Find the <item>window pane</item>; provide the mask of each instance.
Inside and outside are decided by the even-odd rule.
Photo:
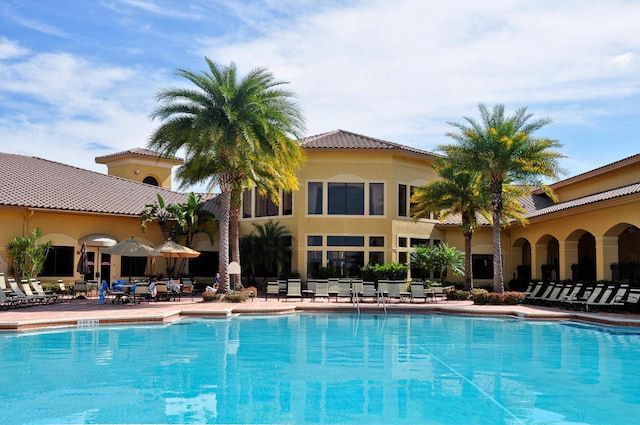
[[[328,183],[328,214],[353,215],[364,215],[364,183]]]
[[[398,216],[407,216],[407,186],[402,184],[401,183],[398,187]]]
[[[493,255],[488,255],[472,254],[472,271],[474,279],[493,279]]]
[[[384,246],[384,237],[376,237],[373,236],[369,237],[369,246],[376,247],[380,247]]]
[[[399,252],[398,255],[398,262],[402,264],[406,264],[407,262],[407,252]]]
[[[242,208],[242,217],[245,218],[250,218],[251,216],[252,209],[251,200],[252,190],[248,190],[243,193]]]
[[[407,238],[405,237],[399,237],[398,239],[398,243],[399,247],[407,247]]]
[[[135,257],[121,256],[121,276],[126,277],[138,277],[145,276],[145,272],[147,263],[147,257]]]
[[[307,254],[307,277],[314,277],[320,269],[322,265],[322,251],[309,251]]]
[[[364,252],[356,251],[327,251],[327,261],[330,267],[332,267],[339,271],[341,277],[359,276],[361,267],[364,267]]]
[[[256,217],[277,216],[279,211],[278,206],[269,198],[259,195],[255,190],[256,206]]]
[[[60,246],[51,246],[43,265],[43,268],[40,274],[44,276],[74,276],[74,247]]]
[[[327,236],[327,246],[364,246],[364,236]]]
[[[369,183],[369,215],[384,215],[384,183]]]
[[[282,215],[292,215],[292,192],[284,192],[282,195],[282,204],[283,208]]]
[[[308,214],[322,214],[323,197],[323,193],[322,191],[323,187],[321,182],[308,182]]]
[[[369,264],[377,264],[381,265],[384,264],[384,252],[383,252],[371,251],[373,252],[369,252]]]
[[[307,239],[307,246],[322,246],[322,236],[308,236]]]
[[[429,246],[429,239],[415,238],[411,238],[410,241],[410,245],[411,247],[422,246]]]

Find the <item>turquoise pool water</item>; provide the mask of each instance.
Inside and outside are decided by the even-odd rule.
[[[168,326],[100,327],[18,334],[0,333],[2,368],[0,376],[0,410],[3,424],[131,423],[356,424],[636,424],[640,413],[640,332],[636,329],[595,327],[573,323],[548,323],[439,315],[301,315],[184,321]]]

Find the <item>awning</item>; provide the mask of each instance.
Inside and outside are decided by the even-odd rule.
[[[79,245],[83,245],[81,244],[86,241],[86,245],[92,247],[109,247],[114,245],[118,242],[116,239],[108,235],[100,234],[91,234],[79,239]]]

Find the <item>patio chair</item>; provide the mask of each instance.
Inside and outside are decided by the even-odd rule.
[[[308,279],[307,284],[307,288],[302,290],[302,293],[303,297],[313,298],[315,296],[316,288],[316,283],[317,283],[315,279]]]
[[[58,295],[59,295],[58,300],[62,303],[67,302],[73,299],[75,297],[74,296],[71,289],[66,287],[65,283],[60,279],[57,283],[58,283],[58,287],[60,292]]]
[[[74,283],[73,290],[74,296],[75,298],[79,298],[81,296],[86,297],[88,294],[88,287],[86,282],[82,281],[77,281]]]
[[[329,278],[328,281],[329,290],[328,291],[331,296],[337,296],[338,292],[338,283],[339,279],[337,278]]]
[[[53,303],[57,302],[58,298],[58,294],[45,292],[42,286],[41,285],[40,281],[34,279],[30,279],[30,284],[34,291],[35,291],[35,295],[42,296],[44,296],[49,303]]]
[[[3,310],[7,310],[10,308],[18,307],[20,305],[21,301],[12,296],[11,297],[6,295],[5,290],[0,289],[0,306]]]
[[[287,282],[287,291],[286,295],[287,299],[292,298],[294,298],[302,300],[301,284],[301,280],[299,279],[288,279]]]
[[[447,295],[442,286],[438,285],[431,287],[431,295],[434,301],[438,303],[438,300],[443,301],[448,301]]]
[[[586,304],[595,302],[601,296],[604,289],[604,284],[599,283],[595,286],[591,292],[586,291],[584,296],[575,300],[570,300],[568,307],[570,308],[574,308],[577,310],[581,310]]]
[[[340,279],[339,281],[338,279],[338,291],[336,294],[336,301],[338,301],[338,298],[343,298],[347,297],[351,299],[352,295],[351,289],[351,285],[349,280]]]
[[[426,303],[428,298],[431,296],[425,292],[424,284],[420,282],[412,282],[411,285],[411,293],[410,302],[411,300],[412,304],[414,299],[424,299],[425,304]]]
[[[628,293],[626,299],[622,302],[622,306],[618,306],[616,303],[617,308],[621,308],[632,313],[636,313],[640,312],[640,288],[631,288]]]
[[[366,281],[364,281],[362,286],[361,299],[363,302],[365,298],[370,298],[378,300],[377,299],[377,295],[376,291],[375,284],[374,282]]]
[[[146,285],[137,284],[134,289],[133,288],[132,295],[133,302],[135,305],[136,301],[139,304],[144,300],[150,301],[150,295],[148,291],[148,286]]]
[[[392,281],[388,282],[388,291],[387,298],[390,299],[398,299],[401,303],[402,297],[400,293],[401,290],[400,285],[401,285],[399,281]]]
[[[180,295],[183,296],[190,296],[193,300],[194,290],[193,283],[191,279],[187,278],[183,278],[181,279],[182,287],[181,285]]]
[[[3,272],[0,272],[0,290],[6,291],[8,289],[6,285],[6,283],[5,276]]]
[[[12,292],[12,296],[20,301],[20,306],[30,306],[41,303],[43,299],[33,296],[29,296],[24,293],[20,288],[16,280],[12,278],[9,278],[8,281]],[[27,281],[20,283],[23,284]]]
[[[270,281],[272,282],[267,282],[267,286],[265,294],[265,301],[267,300],[269,295],[275,295],[279,301],[280,295],[280,290],[279,283],[276,281]]]
[[[359,278],[355,278],[350,280],[351,282],[352,292],[354,296],[361,296],[363,291],[363,280]]]
[[[604,289],[601,296],[593,302],[589,302],[585,303],[585,311],[589,311],[589,309],[603,309],[612,308],[616,302],[618,302],[626,297],[627,292],[629,289],[629,284],[621,284],[616,288],[616,284],[608,284]]]
[[[317,280],[315,283],[315,292],[313,297],[313,301],[315,301],[317,297],[318,298],[326,298],[328,302],[330,296],[328,290],[328,280]]]

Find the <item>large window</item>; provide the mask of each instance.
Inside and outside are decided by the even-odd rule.
[[[147,257],[135,257],[121,256],[121,276],[145,276],[145,274],[147,263]]]
[[[252,216],[252,192],[251,190],[247,190],[243,192],[242,211],[242,217],[245,218],[251,218]]]
[[[322,266],[322,251],[308,251],[307,256],[307,277],[311,277],[315,276]]]
[[[340,275],[344,277],[356,276],[360,276],[360,270],[364,265],[364,252],[358,251],[327,251],[327,261],[330,267],[340,271]]]
[[[214,277],[219,269],[219,255],[218,251],[201,251],[201,254],[197,258],[189,259],[189,276]]]
[[[277,216],[279,212],[278,206],[270,198],[260,195],[256,190],[254,191],[256,200],[255,211],[255,217],[264,217]]]
[[[327,236],[327,246],[364,246],[364,236]]]
[[[384,215],[384,183],[369,183],[369,215]]]
[[[398,184],[398,216],[402,217],[406,217],[408,215],[407,208],[407,186],[403,184]]]
[[[472,271],[474,279],[493,279],[493,255],[472,254]]]
[[[323,182],[308,182],[308,214],[323,214]]]
[[[282,215],[292,215],[293,212],[292,209],[293,202],[292,197],[292,192],[283,192],[281,197],[282,201]]]
[[[339,215],[364,215],[364,183],[328,183],[328,214]]]
[[[44,276],[74,276],[74,247],[62,246],[52,246],[49,250],[43,265],[43,268],[40,274]]]

